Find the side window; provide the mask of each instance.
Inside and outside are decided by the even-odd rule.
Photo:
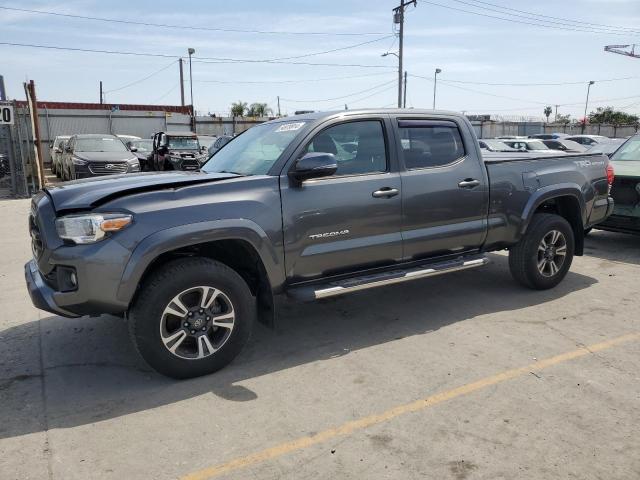
[[[465,155],[465,150],[459,130],[454,126],[427,125],[423,126],[409,126],[405,127],[401,125],[399,129],[405,165],[408,170],[442,166],[452,163]]]
[[[308,145],[305,152],[318,152],[331,153],[336,157],[338,168],[335,175],[350,175],[374,173],[387,171],[388,164],[383,127],[381,121],[355,121],[330,127],[318,133]]]

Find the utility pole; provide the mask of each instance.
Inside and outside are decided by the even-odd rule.
[[[103,83],[101,80],[99,83],[99,91],[100,99],[99,103],[102,104],[103,104]]]
[[[555,112],[554,123],[557,123],[558,113],[558,106],[560,105],[555,105]]]
[[[393,19],[394,23],[399,25],[399,47],[398,58],[399,62],[398,69],[398,99],[397,104],[398,108],[402,108],[402,103],[403,65],[403,38],[404,14],[406,6],[412,4],[416,6],[418,0],[401,0],[401,4],[393,9],[394,15]]]
[[[433,99],[433,107],[434,111],[436,107],[436,95],[437,79],[437,75],[443,71],[439,68],[436,68],[434,72],[434,80]]]
[[[196,131],[196,125],[194,105],[193,96],[193,92],[192,69],[192,56],[195,52],[195,49],[191,48],[188,48],[189,60],[190,87],[191,106],[192,122],[192,127],[194,134]]]
[[[282,116],[281,115],[280,104],[280,98],[281,97],[277,96],[277,101],[278,117]]]
[[[589,100],[590,87],[596,82],[594,81],[589,81],[588,86],[585,104],[584,116],[583,120],[581,133],[584,133],[586,125],[587,119],[588,100]]]
[[[405,69],[404,76],[404,80],[403,99],[403,108],[406,108],[406,104],[407,88],[407,72]]]
[[[46,179],[44,169],[40,135],[39,120],[35,84],[33,80],[30,80],[28,84],[24,83],[30,113],[32,130],[34,142],[35,160],[36,165],[33,166],[37,173],[38,181],[38,188],[43,188],[46,184]]]
[[[179,60],[179,70],[180,86],[181,102],[181,106],[185,106],[184,88],[183,67],[183,60],[181,57]]]

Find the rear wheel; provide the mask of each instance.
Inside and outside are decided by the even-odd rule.
[[[555,287],[566,275],[571,265],[574,253],[574,238],[573,231],[570,225],[564,218],[554,214],[541,214],[534,214],[534,216],[525,235],[509,252],[509,265],[512,276],[520,283],[530,288],[541,290]]]
[[[154,273],[145,284],[129,312],[129,323],[131,338],[144,360],[159,373],[175,378],[190,378],[215,372],[230,363],[240,352],[249,338],[255,318],[255,299],[243,279],[233,270],[221,263],[205,258],[192,258],[169,262]]]

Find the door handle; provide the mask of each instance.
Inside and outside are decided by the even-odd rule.
[[[458,187],[461,188],[465,188],[470,189],[480,185],[480,181],[476,179],[474,179],[468,178],[458,183]]]
[[[389,198],[395,196],[399,194],[399,190],[394,188],[387,187],[383,187],[371,193],[374,198]]]

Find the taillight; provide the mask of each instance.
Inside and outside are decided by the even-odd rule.
[[[606,168],[607,180],[609,186],[613,186],[612,185],[614,181],[614,169],[611,163],[609,161]]]

